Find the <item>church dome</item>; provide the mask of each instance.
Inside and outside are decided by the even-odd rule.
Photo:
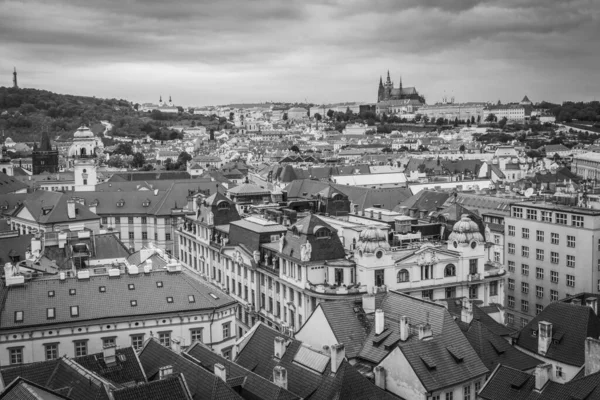
[[[93,138],[94,136],[93,132],[87,127],[85,126],[80,126],[74,134],[74,138]]]
[[[454,226],[451,233],[448,238],[449,241],[456,241],[459,243],[463,244],[471,242],[473,240],[480,242],[486,242],[483,236],[480,232],[479,227],[476,223],[465,214],[464,213],[461,217],[460,221],[456,222]]]
[[[361,251],[367,253],[374,253],[378,249],[390,250],[390,246],[388,242],[386,232],[376,227],[371,226],[364,230],[360,233],[359,238],[357,245],[357,249]]]

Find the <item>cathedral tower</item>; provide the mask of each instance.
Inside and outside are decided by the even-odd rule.
[[[43,172],[56,173],[59,169],[58,150],[52,149],[50,140],[46,131],[43,131],[39,148],[35,143],[32,155],[32,159],[33,175],[41,174]]]
[[[383,101],[384,95],[384,88],[382,78],[380,75],[380,80],[379,84],[377,101],[379,102]]]

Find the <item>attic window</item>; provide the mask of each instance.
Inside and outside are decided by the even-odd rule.
[[[74,296],[72,295],[76,295],[76,289],[69,289],[69,295]]]
[[[429,370],[435,369],[436,367],[435,361],[429,356],[427,355],[421,355],[420,357],[423,362]]]
[[[24,312],[22,311],[15,311],[15,322],[23,322],[24,314]]]
[[[99,292],[101,293],[105,293],[106,291],[106,287],[104,286],[100,286],[99,288]]]
[[[123,207],[125,203],[123,200],[119,200],[117,203],[117,207]]]
[[[448,352],[450,353],[457,363],[463,362],[464,356],[461,351],[457,348],[454,346],[452,345],[447,347]]]
[[[130,304],[132,307],[136,307],[137,305],[137,300],[132,300],[131,299]]]
[[[71,317],[78,317],[79,315],[79,307],[77,306],[72,306],[71,305],[70,310]]]
[[[168,303],[172,303],[174,302],[173,297],[170,296],[166,298],[167,302]]]
[[[49,292],[48,290],[48,297],[55,297],[55,292],[54,290],[50,290]]]
[[[193,295],[189,295],[188,298],[189,303],[195,303],[195,296]]]
[[[230,209],[230,205],[225,201],[220,201],[218,205],[218,209],[223,210],[228,210]]]
[[[151,200],[147,199],[142,203],[143,207],[148,207],[150,205],[150,201]]]
[[[135,290],[135,285],[131,283],[129,284],[128,285],[128,289],[131,290]]]
[[[315,232],[315,236],[318,238],[329,238],[331,237],[331,233],[329,229],[325,228],[321,228]]]
[[[55,308],[47,308],[47,319],[55,319]]]
[[[215,299],[219,299],[219,297],[212,293],[209,293],[210,296]]]
[[[157,281],[156,284],[157,288],[162,288],[163,286],[163,282],[161,281]]]
[[[97,199],[93,201],[90,205],[94,207],[97,207],[99,205],[99,201]]]

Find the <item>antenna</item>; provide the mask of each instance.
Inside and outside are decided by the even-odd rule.
[[[534,189],[533,188],[529,188],[525,191],[524,195],[526,198],[530,198],[534,193]]]

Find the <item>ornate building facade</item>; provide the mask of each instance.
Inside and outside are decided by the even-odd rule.
[[[395,88],[393,82],[391,81],[389,72],[388,70],[387,77],[385,84],[380,76],[380,80],[378,90],[378,97],[377,102],[392,100],[403,100],[407,99],[420,100],[422,101],[421,97],[417,91],[415,87],[403,87],[401,78],[400,80],[398,88]]]

